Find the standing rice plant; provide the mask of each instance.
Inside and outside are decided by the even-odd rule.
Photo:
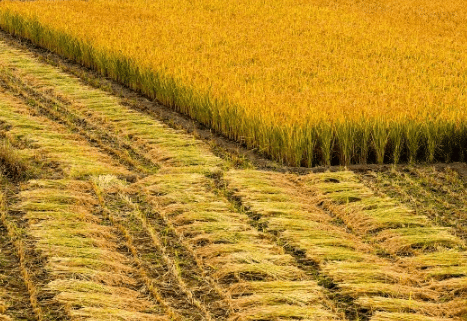
[[[378,164],[383,164],[386,150],[386,146],[388,142],[389,136],[389,127],[387,121],[381,119],[373,122],[372,139],[373,145],[375,149],[376,155],[376,159]]]
[[[371,127],[368,121],[363,119],[360,122],[361,126],[357,127],[356,125],[357,134],[356,132],[356,137],[358,137],[358,141],[355,141],[356,148],[357,147],[359,147],[359,163],[362,164],[367,164],[370,149],[371,133]]]
[[[400,122],[396,122],[392,124],[391,123],[390,129],[389,138],[391,146],[392,160],[393,164],[398,164],[400,160],[403,144],[403,140],[405,135],[405,131],[404,127],[405,125]]]
[[[439,124],[442,128],[442,148],[444,159],[445,162],[448,163],[452,161],[455,148],[455,139],[457,131],[456,128],[455,124],[452,122],[444,122]]]
[[[307,141],[302,134],[301,130],[297,125],[292,128],[284,131],[284,133],[286,144],[286,149],[283,158],[285,159],[285,163],[291,165],[289,166],[294,166],[299,167],[301,164],[305,154],[305,146],[304,142]]]
[[[435,160],[435,156],[437,152],[437,149],[442,147],[443,126],[444,127],[442,123],[438,121],[429,121],[424,124],[424,129],[423,131],[426,136],[427,156],[426,161],[429,163],[433,163]]]
[[[327,166],[331,166],[332,153],[335,137],[335,131],[334,126],[328,123],[320,123],[317,127],[318,138],[319,146],[321,154],[321,158],[323,165]]]
[[[316,131],[316,127],[308,125],[303,129],[304,131],[303,135],[305,138],[303,142],[304,146],[303,145],[305,156],[304,161],[304,165],[308,167],[312,167],[315,163],[315,156],[316,158],[315,149],[316,148],[318,141],[318,135]]]
[[[457,128],[457,132],[458,133],[453,136],[456,137],[456,141],[457,149],[459,150],[459,154],[458,159],[462,162],[466,161],[467,157],[467,124],[463,122],[459,122]]]
[[[411,122],[406,124],[406,137],[408,152],[408,160],[410,164],[414,164],[417,159],[417,155],[420,148],[421,139],[423,136],[423,131],[424,129],[421,124]]]
[[[355,144],[357,129],[357,125],[351,122],[343,120],[336,124],[336,128],[335,131],[336,137],[339,153],[340,164],[347,166],[351,163],[352,156],[356,155],[355,154]]]

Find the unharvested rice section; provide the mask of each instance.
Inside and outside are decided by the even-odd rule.
[[[390,198],[378,196],[359,182],[352,172],[313,174],[298,178],[293,175],[286,178],[282,174],[254,171],[228,171],[224,177],[227,188],[260,227],[274,235],[305,260],[313,262],[329,288],[335,288],[338,301],[350,296],[352,308],[372,320],[432,320],[451,319],[462,320],[466,313],[465,282],[460,278],[466,266],[465,243],[447,228],[436,225],[425,216],[416,214],[405,206]]]
[[[0,8],[0,27],[10,33],[30,40],[35,44],[62,55],[162,102],[167,106],[185,114],[229,138],[258,150],[278,161],[294,166],[305,166],[377,162],[425,162],[463,160],[467,143],[465,65],[466,58],[464,26],[467,20],[465,5],[462,0],[407,1],[393,0],[351,1],[347,0],[325,1],[241,0],[231,1],[205,0],[195,4],[179,0],[163,1],[44,1],[2,1]]]

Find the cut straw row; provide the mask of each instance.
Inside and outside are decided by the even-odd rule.
[[[418,215],[405,206],[389,198],[377,196],[368,188],[358,181],[356,175],[350,172],[342,172],[338,173],[328,173],[309,176],[303,180],[307,188],[316,194],[316,200],[323,202],[323,206],[329,210],[345,222],[345,224],[361,235],[368,235],[371,241],[379,244],[384,250],[393,255],[399,256],[423,254],[436,248],[455,249],[463,248],[463,242],[452,234],[450,229],[433,225],[426,216]]]
[[[330,320],[341,319],[328,308],[332,305],[325,297],[321,288],[302,271],[298,269],[292,257],[284,253],[283,249],[270,242],[248,224],[247,217],[231,210],[229,202],[206,190],[211,181],[201,174],[191,173],[188,168],[186,174],[177,169],[163,168],[161,174],[150,176],[138,183],[145,192],[148,200],[166,219],[174,225],[178,234],[183,236],[202,265],[209,277],[217,282],[229,296],[233,311],[228,320],[281,319]]]
[[[37,288],[33,281],[26,257],[26,252],[21,229],[13,222],[12,222],[7,213],[8,210],[5,196],[2,192],[0,195],[0,217],[2,225],[6,228],[9,237],[14,246],[20,261],[20,267],[21,277],[26,287],[29,294],[29,300],[36,318],[40,321],[44,319],[44,314],[43,309],[39,303],[37,297]],[[2,309],[0,313],[6,312],[7,307],[3,305]],[[5,316],[5,320],[9,320],[7,316]]]
[[[14,76],[21,79],[26,84],[32,87],[44,97],[54,97],[67,104],[66,109],[78,117],[85,118],[87,122],[110,133],[124,144],[129,145],[138,150],[144,157],[148,157],[156,164],[163,161],[165,166],[182,167],[188,164],[192,169],[201,170],[207,167],[213,167],[220,164],[220,160],[212,154],[204,144],[179,131],[171,129],[147,115],[136,112],[121,105],[119,99],[102,91],[82,84],[80,80],[61,71],[57,68],[43,63],[39,63],[33,55],[10,47],[0,41],[0,58],[4,58],[4,63],[13,71]],[[158,146],[152,149],[151,146]]]
[[[119,166],[109,166],[113,161],[72,134],[67,133],[67,129],[40,117],[31,116],[27,108],[10,97],[2,96],[0,118],[12,126],[7,135],[33,141],[34,149],[27,148],[21,151],[24,157],[34,158],[39,153],[44,156],[42,161],[53,160],[55,168],[63,170],[63,178],[58,180],[43,179],[32,181],[24,185],[16,210],[23,212],[29,223],[25,234],[37,240],[36,247],[46,259],[46,266],[50,276],[47,287],[38,291],[52,291],[58,294],[52,300],[62,304],[70,317],[80,319],[92,317],[98,320],[106,320],[113,318],[123,320],[166,320],[163,309],[154,302],[144,297],[139,291],[141,281],[134,277],[138,274],[129,258],[118,250],[121,241],[116,237],[112,227],[102,225],[102,219],[92,211],[98,205],[89,182],[74,180],[98,173],[121,175],[128,173]]]
[[[385,192],[414,208],[436,222],[441,225],[450,227],[456,235],[466,240],[467,238],[467,226],[465,218],[465,209],[466,187],[458,173],[448,167],[440,171],[433,167],[408,167],[401,170],[395,168],[387,172],[361,176],[363,183],[378,192]]]
[[[325,201],[306,193],[293,176],[284,180],[284,175],[272,173],[247,171],[231,171],[226,174],[225,179],[234,195],[240,198],[245,208],[260,217],[260,222],[272,233],[277,234],[282,241],[304,252],[305,256],[318,264],[323,274],[328,277],[337,285],[339,293],[352,296],[357,309],[367,309],[372,312],[399,313],[413,313],[414,318],[433,317],[443,318],[461,315],[465,300],[454,300],[444,303],[436,303],[445,293],[420,285],[420,275],[409,270],[404,264],[376,255],[378,251],[371,242],[367,241],[364,234],[356,233],[349,233],[347,223],[351,222],[365,228],[377,224],[370,220],[364,225],[365,217],[346,221],[339,216],[327,212],[315,205]],[[337,179],[328,176],[329,183],[337,184]],[[319,175],[310,175],[306,179],[311,180]]]
[[[416,213],[400,203],[389,198],[377,196],[368,188],[358,181],[357,175],[348,172],[336,174],[329,174],[311,175],[304,179],[308,188],[315,192],[318,200],[322,200],[324,206],[341,219],[356,232],[366,237],[370,243],[374,243],[380,248],[393,256],[400,264],[409,267],[411,272],[419,276],[424,283],[432,282],[431,287],[442,289],[448,293],[458,293],[467,275],[467,255],[465,242],[454,235],[452,229],[436,225],[425,216]],[[359,222],[367,220],[374,229],[360,228]],[[435,281],[442,280],[442,287]],[[413,222],[409,218],[413,216]],[[457,299],[462,298],[456,295]]]
[[[132,265],[131,260],[117,249],[121,240],[116,237],[112,227],[102,225],[101,220],[92,213],[91,209],[95,207],[96,201],[93,197],[89,183],[72,180],[61,180],[55,181],[42,180],[30,182],[20,194],[22,201],[18,208],[27,213],[26,217],[31,223],[27,233],[37,239],[37,247],[47,258],[47,268],[50,272],[51,279],[47,287],[58,293],[54,299],[66,306],[75,308],[67,310],[72,318],[86,318],[99,316],[101,320],[112,318],[124,320],[125,316],[132,315],[132,320],[166,320],[160,307],[146,298],[139,292],[140,282],[134,275],[138,273]],[[158,313],[147,313],[148,310],[158,311]]]
[[[182,277],[183,271],[179,271],[177,263],[166,252],[166,248],[156,234],[157,232],[147,226],[145,218],[139,209],[123,191],[124,182],[120,181],[116,176],[106,175],[93,178],[93,188],[99,200],[100,205],[106,218],[118,229],[127,241],[127,246],[132,254],[141,274],[143,274],[146,285],[153,295],[170,313],[170,317],[175,320],[193,319],[212,320],[210,313],[204,304],[195,296]],[[172,287],[169,290],[158,291],[158,284],[165,284],[165,287]],[[206,292],[212,290],[204,288]],[[198,292],[202,289],[194,289]],[[118,197],[113,196],[118,193]]]

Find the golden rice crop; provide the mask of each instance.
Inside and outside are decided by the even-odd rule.
[[[462,0],[338,0],[334,1],[312,0],[208,0],[186,1],[117,0],[61,1],[38,0],[32,2],[2,1],[0,5],[0,25],[3,29],[27,38],[40,45],[79,62],[165,103],[227,136],[288,164],[310,166],[318,164],[447,160],[462,159],[467,142],[466,77],[467,10]]]

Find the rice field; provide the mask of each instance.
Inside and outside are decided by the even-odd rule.
[[[88,85],[94,81],[89,71],[82,70],[80,79],[66,71],[67,63],[51,65],[48,57],[0,33],[0,320],[110,320],[157,321],[174,320],[263,321],[332,321],[467,321],[467,168],[466,164],[405,165],[322,172],[311,172],[302,175],[256,168],[246,160],[241,167],[234,158],[219,156],[215,147],[160,118],[152,109],[142,110],[143,98],[124,94],[125,88],[116,86],[104,90]]]
[[[326,1],[320,0],[260,0],[220,1],[216,0],[182,1],[119,0],[59,1],[38,0],[34,1],[2,1],[0,5],[0,27],[10,33],[29,39],[34,43],[98,71],[102,75],[116,80],[184,114],[229,138],[287,165],[311,167],[315,165],[452,161],[464,160],[467,143],[466,84],[466,34],[467,10],[462,0],[371,0],[367,1],[345,0]]]

